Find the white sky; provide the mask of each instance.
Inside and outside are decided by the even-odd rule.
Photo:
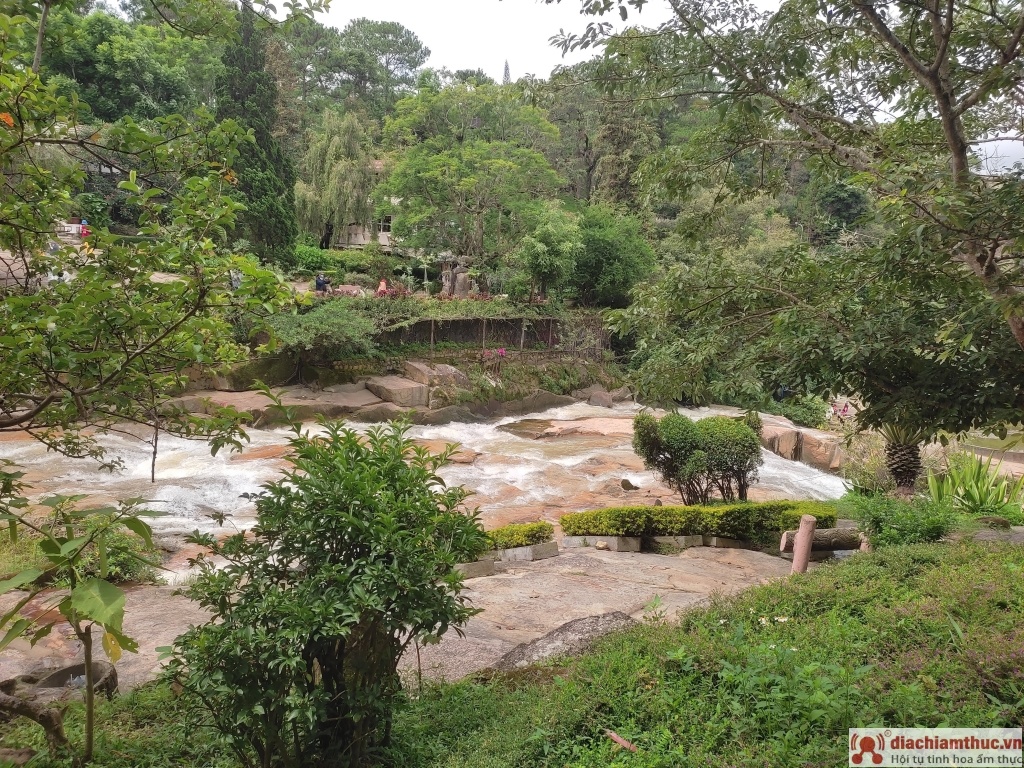
[[[333,0],[329,12],[318,16],[323,23],[342,29],[352,18],[364,17],[382,21],[396,21],[413,31],[433,53],[426,66],[455,70],[480,68],[500,83],[507,58],[513,81],[527,73],[546,78],[554,66],[585,60],[595,55],[593,49],[575,53],[563,59],[560,50],[549,45],[548,40],[563,28],[568,32],[581,32],[593,18],[580,15],[581,0],[563,0],[559,5],[545,5],[538,0],[375,0]],[[628,22],[632,25],[655,26],[668,19],[671,11],[666,0],[652,0],[639,15],[632,11]],[[619,22],[618,12],[605,16],[602,20]]]

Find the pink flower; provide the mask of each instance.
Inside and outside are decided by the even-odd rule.
[[[501,358],[506,356],[506,352],[505,348],[499,348],[498,350],[498,354]]]

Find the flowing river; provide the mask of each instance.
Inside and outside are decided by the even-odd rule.
[[[441,426],[415,426],[410,435],[435,450],[448,441],[462,444],[456,462],[440,472],[449,484],[461,484],[475,492],[469,503],[479,507],[486,528],[512,522],[542,519],[554,521],[565,512],[611,505],[652,503],[658,498],[673,504],[673,494],[642,466],[630,447],[631,419],[639,407],[623,403],[610,410],[577,403],[571,406],[483,423],[453,423]],[[150,482],[150,453],[147,445],[113,434],[99,439],[109,452],[122,458],[125,469],[113,473],[100,470],[90,460],[70,459],[51,453],[35,441],[18,439],[0,442],[0,457],[14,461],[26,471],[33,499],[53,494],[88,494],[90,503],[105,503],[132,497],[147,499],[151,508],[164,514],[153,521],[155,531],[167,541],[197,529],[217,528],[209,516],[213,511],[232,514],[230,526],[246,527],[253,522],[253,505],[240,496],[258,491],[261,485],[280,476],[289,433],[283,430],[250,430],[251,441],[242,454],[221,453],[212,458],[206,443],[161,436],[155,483]],[[845,491],[841,479],[765,451],[759,481],[751,490],[751,498],[829,499],[839,497]],[[714,409],[683,410],[693,418],[715,414]],[[639,489],[622,490],[623,478]],[[360,432],[371,425],[353,425]]]

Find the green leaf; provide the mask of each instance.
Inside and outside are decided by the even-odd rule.
[[[71,605],[76,612],[110,630],[120,631],[124,615],[125,595],[122,590],[106,581],[94,577],[85,580],[71,592]]]
[[[153,548],[152,533],[150,526],[143,521],[135,517],[127,517],[121,521],[124,525],[127,528],[144,540],[147,546]]]
[[[20,573],[5,581],[0,581],[0,595],[12,590],[33,582],[43,574],[43,571],[38,569],[29,569]]]
[[[0,641],[0,652],[12,642],[22,636],[27,629],[31,626],[31,622],[25,619],[17,619],[11,626]]]

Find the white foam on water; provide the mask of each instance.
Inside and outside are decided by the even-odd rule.
[[[214,457],[204,442],[161,436],[155,484],[149,482],[151,454],[145,444],[120,435],[103,435],[98,440],[109,452],[123,460],[126,469],[112,473],[100,471],[91,460],[69,459],[49,452],[38,442],[0,442],[0,458],[10,459],[31,473],[35,498],[56,493],[84,493],[110,500],[137,497],[152,500],[152,508],[165,514],[153,520],[155,530],[169,535],[218,528],[208,516],[213,512],[231,514],[235,527],[244,528],[252,524],[253,506],[241,494],[258,492],[263,484],[281,476],[279,458],[233,460],[226,450]],[[463,485],[479,494],[486,509],[510,505],[521,506],[561,499],[579,490],[595,490],[604,484],[626,478],[639,487],[652,487],[657,481],[652,473],[624,469],[609,471],[607,465],[634,460],[629,437],[576,434],[533,440],[497,428],[521,420],[630,419],[641,408],[631,403],[619,403],[611,410],[582,403],[485,423],[458,423],[410,428],[410,437],[458,443],[481,454],[472,465],[452,464],[439,472],[449,485]],[[840,497],[847,489],[841,479],[763,450],[764,464],[760,470],[759,488],[793,499],[828,499]],[[250,448],[285,445],[291,433],[287,429],[250,430]],[[680,411],[693,418],[736,412],[728,409],[699,408]],[[306,428],[313,434],[322,433],[322,428],[310,423]],[[373,425],[353,425],[359,433]],[[588,461],[605,466],[588,470]]]

